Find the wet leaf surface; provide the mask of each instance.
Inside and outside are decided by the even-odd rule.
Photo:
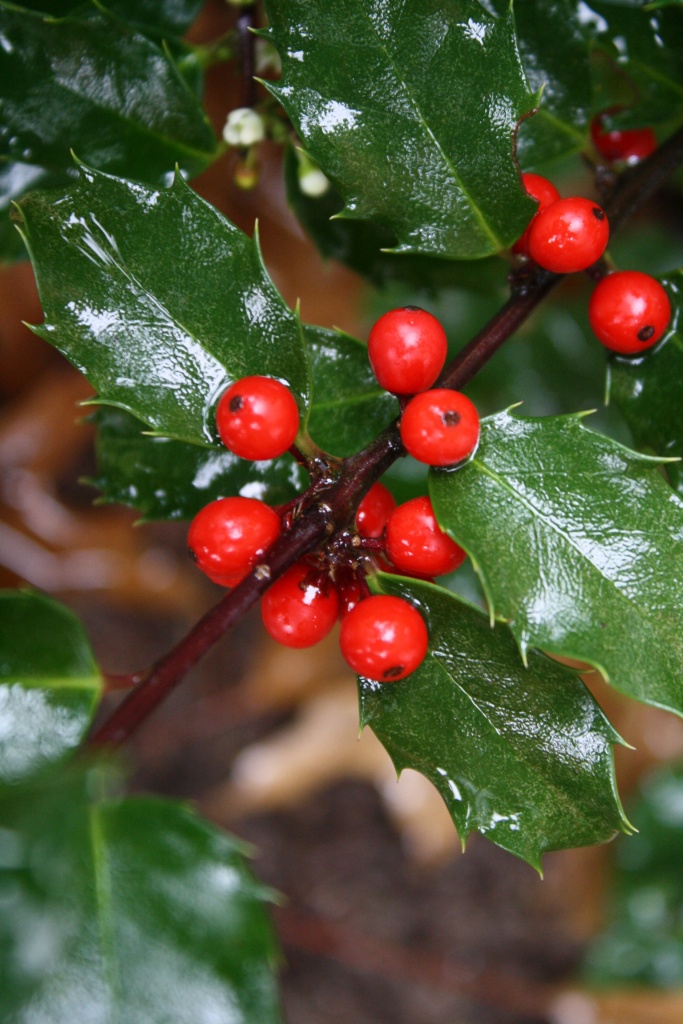
[[[508,621],[523,653],[531,646],[591,663],[619,690],[639,700],[683,713],[683,613],[680,600],[683,582],[683,505],[660,475],[657,460],[640,455],[583,427],[580,417],[526,418],[509,411],[483,421],[481,443],[473,459],[461,469],[430,473],[430,491],[439,523],[473,558],[493,614]]]
[[[248,873],[241,844],[197,817],[189,808],[152,797],[98,802],[93,796],[98,779],[73,773],[46,783],[0,788],[0,891],[4,897],[0,926],[0,979],[4,1015],[15,1024],[71,1024],[75,1021],[91,1021],[193,1024],[200,1020],[233,1021],[237,1024],[275,1024],[279,1018],[273,973],[276,947],[264,905],[271,895]]]
[[[419,607],[429,627],[430,650],[420,669],[398,683],[382,684],[360,679],[361,723],[370,725],[388,751],[398,771],[408,767],[420,771],[436,786],[446,803],[463,842],[473,829],[539,868],[542,854],[549,850],[606,841],[625,826],[613,779],[612,744],[620,740],[577,674],[532,651],[525,669],[512,636],[504,625],[491,629],[487,616],[438,587],[379,574],[372,587],[375,591],[404,597]]]
[[[397,251],[452,258],[480,258],[504,249],[521,234],[535,207],[522,192],[511,146],[517,120],[535,105],[522,71],[510,13],[497,18],[475,0],[438,1],[426,7],[418,0],[337,0],[267,0],[270,32],[282,60],[283,83],[268,86],[286,109],[306,147],[344,197],[343,217],[375,221],[397,236]]]
[[[62,605],[38,593],[14,590],[0,592],[0,783],[15,784],[33,773],[49,766],[77,747],[85,735],[101,693],[102,683],[83,628],[75,616]]]

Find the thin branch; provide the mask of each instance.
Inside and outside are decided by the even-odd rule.
[[[257,4],[253,3],[241,8],[236,27],[238,47],[240,72],[242,81],[241,106],[246,107],[254,107],[257,99],[257,87],[255,79],[255,48],[256,38],[253,31],[256,25],[257,15]]]
[[[296,561],[317,547],[324,540],[352,523],[358,503],[375,481],[405,452],[401,443],[397,419],[361,452],[342,461],[333,479],[301,499],[303,512],[273,546],[262,563],[198,622],[185,638],[155,664],[147,675],[88,741],[90,746],[117,746],[126,741],[160,703],[181,681],[189,670],[256,602],[272,583]],[[502,344],[511,337],[541,301],[564,277],[532,266],[510,298],[463,350],[453,359],[439,380],[440,385],[460,390],[478,373]],[[683,162],[683,127],[647,159],[626,174],[616,185],[612,199],[604,204],[612,230],[622,225]]]

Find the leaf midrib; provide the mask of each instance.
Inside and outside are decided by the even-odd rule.
[[[498,251],[503,249],[504,245],[490,226],[479,206],[473,199],[452,162],[445,152],[440,142],[426,121],[419,104],[407,86],[405,76],[401,74],[383,41],[379,35],[363,4],[363,0],[354,0],[357,6],[370,27],[380,49],[384,54],[388,63],[394,72],[426,133],[433,139],[435,145],[445,164],[449,168],[458,187],[469,204],[474,215],[485,235]]]
[[[546,518],[529,499],[516,490],[507,480],[475,458],[472,462],[483,474],[488,476],[514,497],[535,516],[552,532],[565,541],[568,546],[572,548],[600,579],[608,582],[620,599],[630,607],[639,618],[642,610],[629,595],[620,590],[615,581],[603,573],[574,542],[569,535]],[[653,630],[657,632],[656,625]]]

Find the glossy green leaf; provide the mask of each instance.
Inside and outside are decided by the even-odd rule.
[[[238,458],[223,448],[211,448],[144,434],[145,425],[124,410],[104,407],[96,413],[98,476],[91,482],[103,492],[103,501],[124,503],[140,510],[146,519],[191,519],[204,505],[218,497],[235,494],[256,497],[273,505],[284,503],[306,490],[307,475],[289,455],[267,462],[252,463]],[[399,412],[396,400],[378,387],[368,362],[365,345],[344,333],[303,325],[313,376],[313,399],[308,426],[313,440],[329,453],[341,457],[354,453],[370,441]]]
[[[520,62],[511,14],[498,18],[476,0],[435,0],[427,6],[420,0],[266,0],[272,39],[282,57],[283,83],[267,86],[284,106],[308,150],[345,199],[344,217],[376,221],[397,236],[397,251],[452,258],[480,258],[505,248],[521,234],[535,208],[522,189],[513,157],[513,137],[518,119],[534,106]]]
[[[272,505],[284,504],[306,489],[307,475],[288,454],[267,462],[251,462],[239,458],[223,448],[212,448],[145,434],[145,425],[124,410],[104,406],[96,413],[97,433],[96,447],[98,475],[89,482],[102,491],[102,501],[122,503],[138,509],[144,519],[190,520],[209,502],[220,497],[239,494],[260,499]]]
[[[518,40],[523,63],[531,89],[541,94],[538,112],[521,123],[517,139],[517,157],[523,170],[536,169],[585,148],[592,97],[588,38],[581,21],[581,5],[574,0],[524,0],[513,7]]]
[[[658,472],[659,460],[643,456],[584,428],[579,416],[529,419],[508,411],[483,421],[480,446],[474,458],[461,469],[430,472],[430,491],[439,523],[469,552],[480,576],[493,615],[507,619],[524,655],[531,646],[593,664],[613,686],[635,699],[683,713],[683,505]]]
[[[336,456],[345,457],[358,451],[372,440],[398,413],[398,404],[395,398],[379,387],[369,363],[366,346],[357,339],[342,332],[307,326],[305,330],[313,378],[313,399],[309,421],[309,431],[314,441],[327,452]]]
[[[101,3],[97,0],[22,0],[20,7],[57,17],[92,12],[93,7],[105,8],[116,16],[141,30],[155,35],[174,36],[182,36],[196,19],[204,0],[107,0]]]
[[[672,305],[672,327],[666,339],[655,349],[636,359],[614,357],[610,359],[608,370],[608,397],[617,407],[625,418],[637,446],[664,456],[683,457],[683,336],[681,332],[681,307],[683,303],[683,272],[679,272],[664,280]],[[680,461],[666,464],[666,473],[679,494],[683,496],[683,472]]]
[[[479,260],[476,264],[428,256],[395,253],[396,238],[389,230],[376,223],[337,217],[345,205],[342,197],[332,185],[323,195],[316,197],[305,195],[300,188],[298,173],[299,160],[293,149],[289,146],[285,158],[285,181],[288,203],[302,226],[312,240],[323,257],[337,260],[379,287],[385,287],[392,282],[401,282],[413,287],[433,290],[463,282],[477,287],[479,279],[487,277]],[[503,261],[492,256],[486,263],[499,267]]]
[[[56,20],[0,2],[0,28],[3,40],[0,57],[0,156],[54,170],[73,168],[72,149],[88,164],[148,181],[162,181],[177,164],[188,173],[198,173],[215,158],[216,144],[211,126],[197,99],[166,52],[149,39],[128,29],[120,20],[101,11],[81,20],[69,18]]]
[[[628,810],[638,832],[630,841],[616,845],[616,867],[606,927],[588,948],[583,975],[589,983],[604,985],[634,984],[665,988],[681,988],[683,984],[683,874],[681,870],[681,852],[683,845],[683,765],[666,767],[646,777],[640,788],[638,798]]]
[[[38,333],[65,354],[89,378],[103,402],[127,409],[159,434],[207,446],[215,444],[214,405],[228,382],[255,373],[277,377],[289,385],[303,407],[308,403],[309,371],[299,318],[284,303],[264,268],[257,241],[249,238],[190,190],[179,175],[169,190],[156,190],[84,168],[77,184],[61,197],[35,192],[19,203],[46,319]]]
[[[240,843],[198,818],[189,808],[154,798],[95,802],[89,793],[94,780],[74,774],[47,784],[0,788],[0,985],[3,1020],[15,1024],[104,1024],[195,1024],[212,1021],[234,1024],[275,1024],[279,1020],[272,967],[278,953],[264,905],[270,894],[248,873]]]
[[[62,605],[37,593],[13,590],[0,592],[0,783],[15,783],[54,762],[78,746],[88,728],[101,692],[101,680],[82,626],[75,616]]]
[[[646,10],[642,4],[604,0],[590,0],[590,4],[581,4],[584,23],[594,34],[596,44],[611,58],[618,73],[617,87],[620,91],[617,99],[628,106],[633,106],[633,121],[626,116],[621,122],[624,126],[664,122],[683,116],[683,11],[680,7],[660,10]]]
[[[436,786],[450,811],[462,840],[474,829],[539,868],[544,851],[608,841],[617,830],[628,828],[614,786],[612,745],[620,740],[577,674],[532,651],[527,668],[523,666],[513,638],[503,625],[492,630],[486,615],[438,587],[380,574],[374,581],[373,590],[404,597],[419,608],[428,624],[430,640],[428,657],[416,672],[398,683],[382,684],[360,679],[361,724],[370,725],[388,751],[398,771],[409,768],[420,771]]]
[[[38,166],[9,161],[0,163],[0,263],[10,262],[27,254],[20,235],[10,220],[11,204],[33,188],[55,186],[59,184],[66,184],[68,180],[65,174],[61,176],[47,172]]]

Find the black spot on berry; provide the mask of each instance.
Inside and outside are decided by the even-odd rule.
[[[646,325],[637,332],[637,338],[642,342],[646,342],[651,339],[655,332],[655,328],[651,325]]]
[[[391,679],[396,678],[402,674],[404,670],[404,665],[397,665],[389,668],[384,671],[382,675],[383,679]]]
[[[229,404],[229,408],[230,412],[235,413],[239,412],[241,410],[243,403],[243,399],[241,395],[236,395],[231,398]]]
[[[442,414],[442,421],[445,427],[455,427],[461,420],[461,416],[456,410],[448,410]]]
[[[601,221],[605,220],[605,213],[601,208],[597,207],[593,207],[592,212],[595,218]]]
[[[418,311],[423,311],[421,307],[414,305],[408,305],[404,307],[405,312],[406,311],[411,311],[409,312]]]
[[[187,550],[189,555],[193,562],[197,563],[198,559],[198,558],[194,550],[190,547],[188,547]]]

